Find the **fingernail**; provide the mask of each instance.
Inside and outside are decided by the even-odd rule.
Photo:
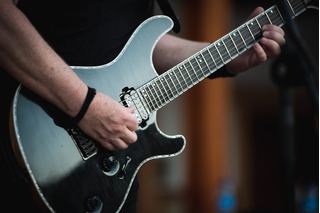
[[[264,37],[269,36],[270,32],[266,31],[262,33],[264,34],[263,35]]]

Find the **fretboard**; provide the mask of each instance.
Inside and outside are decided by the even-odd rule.
[[[274,25],[282,27],[285,23],[280,12],[278,5],[275,5],[242,25],[223,37],[189,58],[142,86],[137,91],[144,100],[146,107],[150,113],[159,109],[198,83],[203,80],[223,66],[225,65],[248,49],[252,47],[255,43],[259,42],[262,37],[262,26],[267,25]],[[293,18],[306,10],[306,6],[303,0],[288,0],[289,5],[291,12]]]

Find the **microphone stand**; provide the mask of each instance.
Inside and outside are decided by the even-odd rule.
[[[280,107],[281,118],[281,140],[282,142],[280,148],[281,157],[282,199],[283,203],[282,212],[287,213],[295,213],[295,177],[294,173],[295,161],[295,155],[294,118],[293,95],[293,87],[305,85],[311,100],[312,105],[316,114],[318,114],[319,104],[319,98],[318,83],[315,78],[315,67],[312,62],[306,49],[303,41],[300,35],[298,28],[292,18],[292,14],[287,2],[287,0],[281,0],[280,5],[280,9],[283,17],[287,25],[287,42],[282,49],[282,53],[272,66],[272,77],[279,89],[281,109]]]

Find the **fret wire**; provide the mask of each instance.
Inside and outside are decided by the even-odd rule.
[[[163,76],[164,79],[168,86],[168,87],[170,90],[173,97],[177,97],[176,96],[174,89],[176,89],[176,92],[178,96],[179,94],[179,93],[177,89],[174,84],[170,78],[170,77],[169,73],[165,73]],[[172,87],[169,81],[170,80],[172,84]]]
[[[230,60],[231,59],[232,59],[228,53],[228,49],[225,46],[223,40],[223,38],[221,38],[218,42],[218,48],[220,52],[224,62],[224,64],[227,64]]]
[[[170,96],[167,90],[164,86],[163,84],[163,80],[160,76],[159,79],[158,77],[159,81],[157,81],[160,82],[160,86],[159,87],[159,83],[158,83],[158,87],[160,88],[160,90],[164,91],[161,93],[165,95],[164,96],[165,103],[168,103],[170,100]],[[160,87],[162,87],[162,89],[161,89]]]
[[[197,62],[196,56],[192,56],[194,57],[190,57],[188,60],[190,64],[190,65],[194,72],[197,79],[198,79],[198,83],[200,81],[202,77],[201,76],[202,73],[204,76],[202,69],[198,63]],[[196,63],[193,63],[194,62]]]
[[[238,48],[233,39],[231,35],[229,33],[229,36],[232,41],[232,42],[236,49],[238,53],[239,53],[239,52]]]
[[[251,31],[251,32],[254,37],[256,42],[259,41],[262,37],[262,31],[260,26],[257,20],[258,19],[253,19],[250,24],[251,25],[248,25]]]
[[[254,36],[253,35],[253,34],[247,23],[246,22],[247,29],[248,27],[249,32],[251,35],[254,41],[256,41]]]
[[[213,46],[210,50],[213,57],[214,59],[215,57],[215,62],[216,60],[218,66],[220,66],[221,62],[222,64],[223,62],[220,56],[219,57],[219,52],[217,51],[215,43],[213,43]]]
[[[222,38],[224,39],[222,39],[226,47],[226,48],[230,54],[230,55],[232,59],[239,55],[237,50],[236,47],[235,47],[233,42],[232,39],[231,39],[229,34],[226,35]]]
[[[296,16],[296,15],[289,0],[287,0],[289,6],[294,16]]]
[[[188,75],[191,81],[192,85],[195,85],[194,81],[192,80],[194,80],[192,76],[194,75],[189,73],[191,72],[189,72],[187,66],[186,68],[186,64],[187,62],[183,64],[183,66],[185,70],[185,71]],[[189,60],[190,59],[186,60],[189,61]],[[192,66],[191,69],[193,69]]]
[[[207,49],[207,51],[209,54],[211,58],[215,65],[216,69],[218,68],[217,64],[213,57],[209,48],[210,47],[205,48]]]
[[[177,66],[177,68],[180,73],[182,77],[186,83],[187,88],[185,89],[187,90],[188,87],[189,89],[189,85],[187,80],[185,79],[187,79],[184,74],[181,70],[182,69],[184,69],[180,66],[181,65]],[[193,85],[193,83],[190,76],[188,72],[187,71],[187,76],[189,76],[191,84]]]
[[[149,90],[149,92],[148,93],[152,95],[149,97],[152,97],[151,100],[153,107],[154,105],[154,109],[155,111],[158,107],[157,101],[152,91],[149,86],[150,86],[150,82],[146,87],[146,91]]]
[[[286,23],[285,22],[283,18],[281,13],[280,12],[278,7],[276,5],[275,7],[277,10],[280,17],[282,21],[282,23]]]
[[[238,30],[236,30],[232,32],[233,39],[236,44],[237,48],[239,52],[239,54],[240,54],[246,50],[246,45],[245,43],[238,32]]]
[[[304,1],[296,1],[297,5],[298,4],[296,8],[297,10],[296,11],[296,15],[298,15],[302,13],[302,12],[306,10],[306,5]]]
[[[156,79],[152,82],[154,82],[153,86],[155,90],[157,95],[158,95],[161,106],[163,105],[163,100],[165,103],[165,97],[162,92],[160,86],[159,88],[158,79]]]
[[[155,98],[154,99],[156,102],[156,107],[159,108],[161,107],[161,100],[158,93],[157,92],[154,86],[153,82],[150,83],[151,87],[150,91],[154,90],[153,91],[152,93],[151,91],[151,95]]]
[[[182,91],[181,92],[185,91],[184,90],[184,89],[181,82],[178,77],[175,71],[173,69],[172,71],[177,80],[180,85]],[[178,71],[179,71],[179,70],[178,69]],[[185,81],[185,83],[186,83],[186,82]]]
[[[194,57],[196,62],[198,65],[204,77],[205,76],[206,76],[202,68],[200,63],[199,62],[197,58],[198,57],[200,57],[200,55],[199,55],[196,57]],[[202,64],[202,60],[203,60],[205,59],[200,59]]]
[[[155,98],[150,88],[147,86],[146,89],[146,91],[148,95],[150,98],[151,103],[155,111],[156,108],[158,108]],[[148,91],[149,89],[149,93]],[[151,97],[150,95],[151,93]]]
[[[143,86],[139,97],[145,99],[145,107],[149,107],[150,111],[159,108],[191,87],[211,73],[225,64],[249,48],[262,37],[262,27],[266,24],[270,24],[279,26],[284,24],[283,18],[277,6],[274,6],[243,24],[239,27],[207,47],[195,55],[190,57],[175,67],[170,70],[165,74],[148,83],[147,85]],[[305,8],[302,2],[287,0],[294,15],[300,14],[301,10]]]
[[[145,101],[147,104],[151,112],[152,111],[155,109],[155,108],[152,103],[151,100],[151,99],[145,88],[145,87],[146,86],[142,87],[142,92],[141,90],[142,94],[143,98],[144,96]],[[150,100],[147,100],[148,99]]]
[[[210,68],[205,57],[203,55],[201,51],[200,54],[197,56],[200,58],[200,55],[202,59],[200,59],[202,61],[199,61],[196,57],[197,64],[198,62],[200,69],[201,67],[201,70],[203,73],[204,77],[207,76],[206,72],[204,70],[206,68],[208,69],[208,73],[210,73]],[[203,62],[205,63],[205,68],[204,67],[203,69],[201,65],[204,63]]]
[[[138,98],[141,102],[145,111],[149,113],[150,111],[151,113],[151,108],[150,108],[148,103],[146,99],[145,98],[144,93],[143,95],[143,90],[140,89],[142,88],[136,90],[138,97]]]
[[[276,6],[275,6],[271,8],[269,17],[270,17],[271,20],[273,20],[273,24],[277,25],[278,26],[282,26],[284,22],[282,20],[281,14],[279,14]]]
[[[240,33],[242,29],[244,32],[242,32],[242,35],[245,41],[246,41],[247,47],[249,49],[251,44],[255,42],[250,34],[250,33],[246,27],[244,25],[244,27],[240,29]]]
[[[215,46],[215,42],[214,45],[221,59],[223,64],[225,64],[225,63],[221,55],[221,54],[218,49],[216,45]]]
[[[262,13],[257,17],[262,27],[263,26],[271,23],[268,21],[268,19],[264,13]]]
[[[243,38],[243,37],[240,32],[239,29],[237,30],[243,42],[247,49],[248,49],[247,45],[244,39]]]
[[[184,90],[184,89],[181,82],[174,71],[173,69],[172,72],[173,74],[172,75],[177,79],[178,85],[180,86],[181,92],[180,90],[181,94]]]
[[[176,84],[172,79],[171,75],[173,75],[171,70],[168,75],[168,76],[170,79],[177,92],[177,95],[181,94],[180,93]],[[179,82],[177,83],[181,86]]]
[[[268,19],[270,24],[272,25],[272,23],[266,11],[264,11],[264,13]]]
[[[203,69],[204,60],[205,61],[207,60],[204,58],[202,58],[201,52],[202,51],[198,52],[198,54],[193,57],[193,61],[195,62],[195,67],[199,67],[198,71],[197,72],[198,76],[200,76],[199,80],[200,78],[201,80],[205,78],[206,76],[206,74],[204,69],[208,69],[207,68],[205,64]]]
[[[225,47],[226,50],[230,58],[231,60],[232,58],[232,57],[224,41],[223,40],[222,38],[221,40],[222,42]]]
[[[254,23],[250,26],[252,26],[251,29],[252,32],[257,42],[258,41],[262,38],[262,31],[256,20],[255,20],[251,23]]]
[[[165,75],[164,73],[162,80],[163,78],[165,83],[166,83],[168,90],[166,91],[170,91],[170,93],[172,96],[172,98],[169,94],[168,92],[168,94],[170,99],[173,99],[175,97],[174,93],[169,84],[165,76]]]
[[[256,16],[255,19],[260,29],[262,29],[262,28]]]
[[[175,97],[174,93],[167,80],[165,77],[165,75],[163,75],[163,79],[162,82],[165,82],[163,84],[167,85],[165,86],[167,91],[169,95],[169,98],[172,99]]]
[[[200,53],[203,58],[205,63],[208,68],[209,73],[211,73],[211,69],[207,61],[202,52],[200,52]],[[212,57],[209,51],[209,55],[211,59],[214,63],[215,65],[215,62]],[[207,51],[208,46],[206,49]],[[215,66],[216,68],[216,65]]]

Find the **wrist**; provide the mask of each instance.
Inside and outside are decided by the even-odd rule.
[[[76,123],[80,122],[82,118],[83,118],[89,107],[96,94],[96,90],[94,88],[88,87],[87,88],[87,93],[84,101],[79,111],[72,119],[73,122]]]

